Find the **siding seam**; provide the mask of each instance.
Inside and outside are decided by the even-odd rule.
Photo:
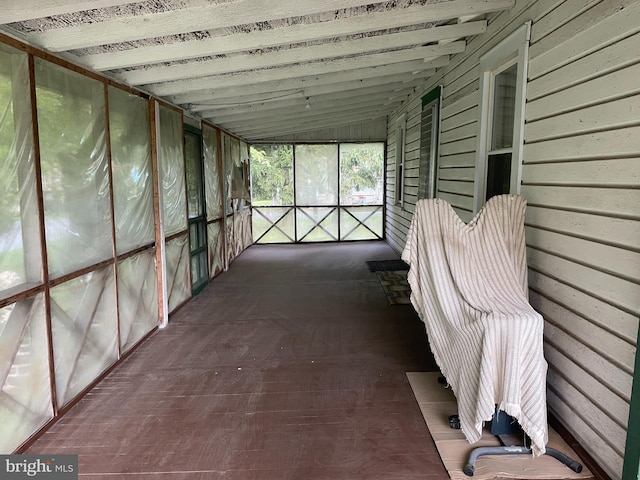
[[[596,299],[617,309],[634,316],[638,316],[638,313],[632,309],[622,306],[612,301],[576,285],[563,280],[551,273],[542,270],[533,265],[529,264],[528,268],[553,280],[559,282],[572,288],[586,295]],[[555,255],[540,249],[535,249],[559,258],[559,255]],[[527,248],[535,248],[527,244]],[[570,259],[566,260],[577,263]]]

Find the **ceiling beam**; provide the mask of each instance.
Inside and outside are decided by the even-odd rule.
[[[382,53],[368,55],[354,58],[342,59],[272,69],[241,72],[224,75],[201,77],[191,80],[184,80],[148,85],[144,87],[159,96],[175,95],[191,91],[210,90],[213,85],[221,89],[221,85],[232,87],[275,80],[281,80],[304,76],[311,76],[332,73],[338,74],[346,71],[394,64],[423,59],[426,54],[430,54],[431,50],[424,51],[427,47],[419,47],[409,50],[404,50],[400,52]],[[423,69],[437,68],[448,64],[449,60],[448,56],[423,61]]]
[[[139,85],[187,79],[212,75],[298,64],[323,60],[327,60],[354,55],[362,55],[365,60],[375,52],[392,49],[403,49],[383,52],[390,56],[397,56],[407,53],[406,60],[417,58],[431,58],[463,52],[465,48],[465,41],[452,42],[446,45],[436,45],[420,47],[420,53],[413,52],[414,48],[422,43],[422,31],[412,31],[320,45],[294,48],[260,54],[250,54],[238,55],[228,58],[178,64],[169,66],[153,67],[142,70],[128,71],[117,75],[121,80],[130,85]],[[356,58],[349,58],[350,63]]]
[[[380,95],[388,97],[404,94],[411,91],[416,87],[423,83],[422,80],[417,80],[406,84],[401,83],[376,85],[366,88],[358,87],[350,89],[338,91],[333,91],[326,93],[313,95],[306,91],[303,95],[300,91],[294,96],[276,100],[260,102],[245,103],[232,106],[213,108],[209,106],[200,109],[191,107],[190,111],[206,117],[213,116],[244,115],[253,115],[259,113],[288,108],[300,105],[306,106],[306,98],[308,97],[311,105],[318,104],[324,104],[325,101],[332,101],[342,99],[350,99],[355,97]]]
[[[199,102],[228,104],[251,100],[256,97],[263,99],[271,98],[293,90],[306,93],[311,88],[327,93],[335,86],[336,90],[352,88],[357,85],[366,86],[403,81],[412,81],[418,78],[424,78],[435,74],[433,69],[423,70],[424,63],[421,59],[378,67],[370,67],[348,71],[338,74],[331,73],[322,75],[304,76],[298,76],[277,80],[244,84],[241,89],[235,88],[235,82],[223,81],[221,77],[209,88],[168,97],[171,102],[177,104],[194,104]],[[241,96],[241,100],[233,100]]]
[[[234,0],[229,2],[211,4],[151,14],[147,14],[124,18],[118,17],[100,22],[84,23],[67,27],[57,28],[38,33],[27,34],[28,40],[49,50],[55,52],[130,41],[236,26],[287,18],[310,15],[376,3],[382,3],[381,0],[298,0],[294,2],[287,0]]]
[[[420,5],[393,11],[377,12],[310,24],[298,24],[266,30],[257,30],[204,39],[140,47],[119,51],[86,55],[81,57],[84,64],[98,71],[131,67],[194,58],[212,56],[298,43],[307,42],[427,23],[435,21],[433,11]],[[422,30],[424,43],[449,39],[454,40],[486,32],[486,20],[462,24],[438,26]]]
[[[263,135],[260,133],[252,133],[250,137],[243,137],[253,144],[280,142],[284,140],[277,140],[283,137],[290,137],[290,135],[295,135],[304,134],[308,132],[316,132],[320,130],[342,128],[366,122],[375,122],[384,119],[386,124],[386,117],[373,118],[375,119],[366,118],[358,119],[359,118],[335,121],[328,125],[323,124],[319,124],[312,127],[307,126],[299,127],[291,127],[291,129],[283,132],[279,131],[269,131],[268,135]],[[291,142],[291,140],[286,141]]]
[[[358,118],[358,121],[369,120],[382,116],[386,116],[386,112],[382,112],[378,109],[372,108],[370,109],[360,109],[327,115],[308,116],[300,119],[296,122],[291,121],[285,122],[255,123],[231,124],[219,123],[211,122],[226,130],[241,136],[248,135],[254,135],[258,134],[263,135],[269,132],[280,132],[285,133],[292,129],[297,129],[308,130],[315,129],[322,125],[331,125],[338,122],[354,121]]]
[[[363,112],[341,115],[335,115],[331,117],[326,116],[318,118],[311,118],[306,121],[293,124],[283,124],[279,125],[254,127],[248,128],[238,127],[234,133],[247,139],[263,138],[270,137],[292,133],[298,133],[332,127],[359,122],[374,120],[378,118],[386,117],[385,113],[372,112],[362,111]]]
[[[358,114],[365,112],[378,114],[385,114],[393,108],[384,108],[377,104],[367,104],[357,103],[352,105],[346,104],[340,107],[332,106],[327,107],[321,106],[307,110],[303,109],[289,115],[276,117],[272,116],[265,118],[258,118],[254,120],[251,116],[231,121],[217,121],[215,117],[211,117],[211,121],[218,125],[224,126],[233,131],[238,128],[246,128],[251,125],[255,125],[255,128],[261,128],[272,125],[296,125],[306,121],[314,121],[318,120],[331,119],[335,117],[350,114]]]
[[[341,107],[358,103],[372,105],[376,103],[384,105],[389,100],[409,95],[417,83],[398,91],[391,90],[385,85],[377,87],[346,91],[311,97],[299,97],[279,101],[217,110],[204,110],[198,114],[204,117],[215,118],[217,122],[228,121],[250,117],[253,119],[270,116],[274,117],[291,114],[296,111],[315,110],[320,107]]]
[[[0,23],[5,24],[9,23],[26,21],[38,18],[73,13],[88,10],[129,4],[138,2],[141,0],[21,0],[19,1],[13,1],[3,2],[2,9],[2,13]]]
[[[331,83],[325,85],[309,86],[303,90],[299,89],[287,90],[280,92],[274,92],[267,90],[258,94],[238,95],[238,92],[227,91],[228,95],[224,95],[224,92],[218,92],[215,97],[211,97],[201,104],[188,104],[187,110],[196,113],[208,110],[231,109],[244,106],[266,104],[276,101],[286,100],[296,98],[302,98],[306,96],[315,97],[320,95],[349,93],[368,89],[383,89],[390,91],[411,86],[418,86],[424,83],[427,75],[415,76],[407,80],[407,74],[398,74],[376,78],[360,79],[351,81]]]

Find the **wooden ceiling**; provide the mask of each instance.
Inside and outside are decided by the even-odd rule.
[[[188,111],[250,141],[265,140],[275,136],[367,121],[386,116],[454,54],[464,52],[469,37],[485,32],[489,14],[513,7],[514,0],[286,0],[4,0],[0,17],[0,30],[38,47],[176,104]]]

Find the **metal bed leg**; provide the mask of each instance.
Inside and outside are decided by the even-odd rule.
[[[532,454],[531,448],[520,446],[501,446],[499,447],[480,447],[473,449],[463,470],[466,476],[473,476],[475,471],[475,462],[480,456],[491,455]],[[556,449],[550,448],[546,448],[545,454],[557,459],[573,471],[579,474],[582,470],[582,465]]]

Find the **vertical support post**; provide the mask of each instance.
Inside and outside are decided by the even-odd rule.
[[[193,297],[193,288],[191,266],[191,252],[190,248],[191,242],[191,226],[189,220],[189,204],[188,187],[186,151],[186,142],[184,122],[184,115],[182,111],[180,113],[180,125],[182,149],[182,156],[183,176],[185,200],[185,220],[187,232],[187,247],[189,251],[187,265],[189,288],[189,297]]]
[[[119,305],[118,278],[118,260],[117,255],[115,213],[114,184],[112,156],[111,143],[110,118],[109,99],[109,86],[107,82],[104,82],[104,96],[105,118],[105,145],[107,160],[109,181],[110,211],[112,243],[112,253],[114,261],[114,279],[116,318],[116,328],[118,359],[120,359],[122,354],[121,349],[121,340],[120,317]]]
[[[218,173],[220,189],[221,207],[221,231],[222,253],[222,268],[224,272],[228,269],[227,240],[227,230],[226,193],[225,184],[226,186],[224,166],[225,164],[223,138],[223,133],[218,130],[217,133],[218,155],[217,161],[218,163]]]
[[[25,101],[24,85],[30,85],[29,57],[25,55],[12,55],[12,77],[13,113],[16,149],[16,158],[18,182],[19,187],[20,215],[25,272],[25,279],[27,283],[39,284],[42,280],[42,269],[40,227],[40,219],[38,213],[37,188],[29,188],[29,184],[35,186],[35,173],[32,122],[32,100]]]
[[[57,417],[59,413],[55,375],[52,324],[50,289],[48,266],[48,257],[46,241],[44,210],[44,201],[39,134],[38,116],[36,98],[35,60],[32,54],[29,54],[29,86],[34,154],[34,159],[37,197],[40,247],[42,267],[42,280],[44,288],[45,316],[47,335],[50,384],[53,416]]]
[[[158,150],[158,143],[160,136],[159,131],[160,127],[159,116],[159,105],[156,100],[150,99],[150,106],[151,150],[153,185],[154,183],[154,192],[153,199],[155,222],[156,262],[158,288],[159,318],[159,328],[165,328],[168,324],[168,297],[166,277],[166,258],[163,215],[162,204],[162,179],[159,165]]]

